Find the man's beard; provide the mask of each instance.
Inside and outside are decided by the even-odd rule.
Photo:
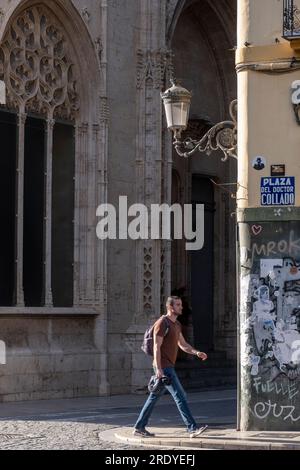
[[[182,313],[182,311],[178,312],[174,312],[176,311],[172,312],[177,316],[180,316]]]

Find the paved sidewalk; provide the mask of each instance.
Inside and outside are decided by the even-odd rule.
[[[198,423],[208,424],[208,429],[197,438],[189,439],[175,405],[169,395],[164,395],[157,405],[148,429],[156,434],[155,438],[142,439],[132,435],[132,427],[145,400],[145,395],[127,395],[106,397],[48,400],[14,403],[0,403],[0,449],[99,449],[140,450],[149,448],[161,450],[168,449],[237,449],[262,450],[269,449],[300,450],[300,432],[239,432],[235,431],[236,414],[236,392],[232,389],[220,390],[216,389],[189,393],[188,398],[194,416]]]
[[[248,432],[239,432],[231,428],[208,428],[203,434],[196,438],[190,439],[184,430],[172,427],[149,427],[148,429],[155,434],[155,438],[146,438],[142,439],[132,435],[132,428],[120,428],[114,430],[114,438],[124,443],[134,445],[157,447],[161,446],[165,448],[169,447],[174,449],[183,448],[187,449],[191,448],[196,449],[243,450],[300,450],[300,433],[294,432],[268,432],[264,431]]]

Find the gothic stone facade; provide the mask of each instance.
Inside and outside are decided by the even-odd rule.
[[[176,174],[179,202],[190,202],[192,175],[215,179],[214,182],[235,181],[236,169],[233,163],[226,165],[207,157],[203,160],[196,157],[189,162],[180,161],[172,153],[171,138],[164,125],[160,95],[173,68],[195,91],[192,130],[197,134],[208,123],[227,117],[227,105],[235,96],[234,57],[227,52],[235,41],[235,1],[187,0],[0,0],[0,79],[6,83],[6,104],[0,108],[2,193],[1,204],[6,229],[1,241],[0,340],[6,343],[7,363],[0,365],[0,394],[2,401],[126,393],[143,388],[148,377],[150,364],[140,351],[141,338],[149,319],[157,316],[172,288],[191,284],[190,261],[182,248],[160,240],[131,240],[99,241],[96,236],[96,207],[107,202],[118,205],[119,194],[128,196],[128,205],[137,202],[147,205],[172,202],[172,180]],[[216,185],[214,201],[216,213],[212,235],[214,278],[211,286],[213,302],[213,347],[234,358],[233,339],[235,335],[234,280],[234,223],[229,221],[233,205],[229,192]],[[190,328],[201,322],[194,313]],[[172,259],[178,260],[176,270],[172,272]],[[202,266],[197,276],[206,276]]]

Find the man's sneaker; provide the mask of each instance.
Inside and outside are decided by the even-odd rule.
[[[191,432],[190,433],[190,438],[194,438],[199,436],[201,434],[207,429],[208,425],[203,425],[202,427],[198,428]]]
[[[156,435],[152,433],[151,433],[145,429],[134,429],[133,434],[134,436],[145,437],[153,437]]]

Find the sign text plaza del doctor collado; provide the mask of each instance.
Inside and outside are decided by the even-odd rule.
[[[261,177],[261,206],[278,205],[295,205],[295,177]]]

